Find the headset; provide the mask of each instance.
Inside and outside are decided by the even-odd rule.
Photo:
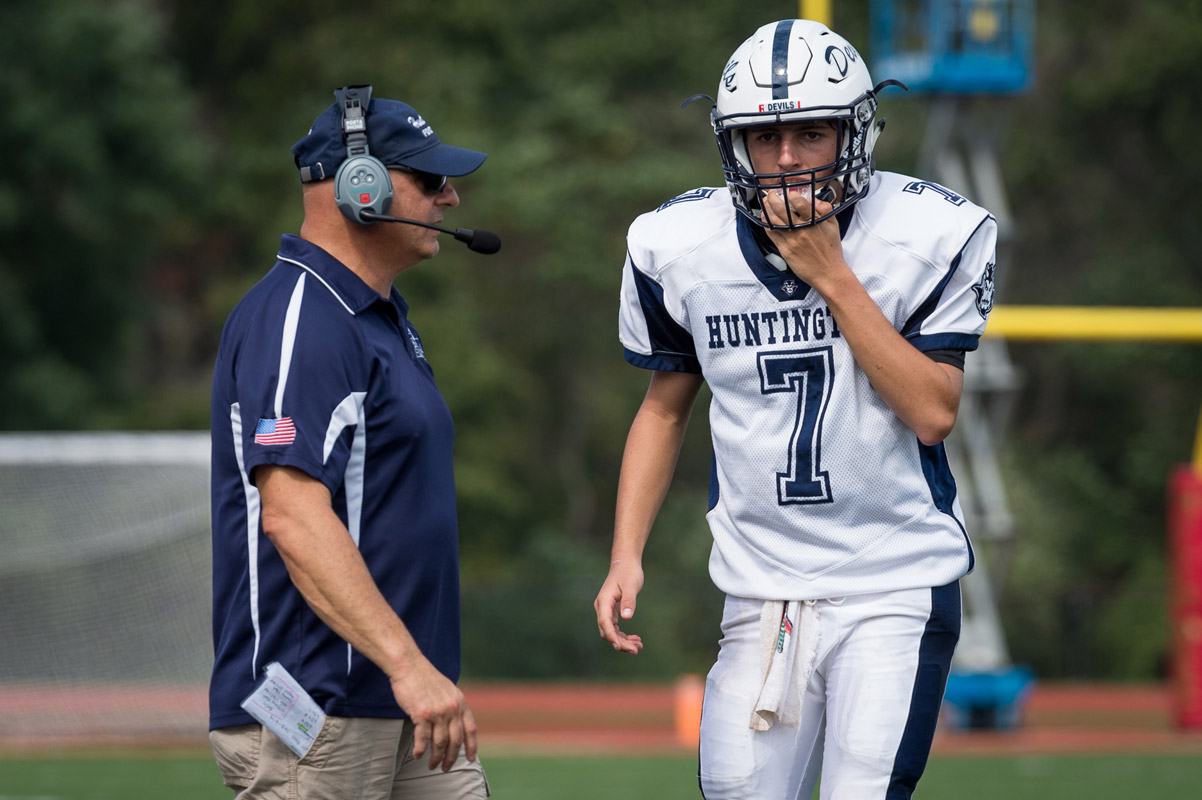
[[[370,103],[372,89],[370,85],[344,87],[335,91],[336,101],[342,115],[342,130],[346,140],[347,158],[339,167],[334,177],[335,201],[342,214],[358,225],[368,226],[380,221],[394,222],[418,226],[449,234],[475,252],[486,254],[496,253],[502,245],[498,235],[488,230],[457,228],[452,230],[424,222],[390,216],[384,213],[391,207],[394,191],[388,169],[379,159],[369,153],[366,117]]]
[[[383,163],[369,152],[366,117],[370,103],[372,89],[370,85],[344,87],[335,91],[336,101],[341,113],[342,127],[347,149],[347,158],[339,167],[334,178],[335,199],[338,207],[347,218],[360,225],[373,225],[377,220],[366,218],[362,214],[383,215],[390,209],[393,197],[393,187],[388,170]]]

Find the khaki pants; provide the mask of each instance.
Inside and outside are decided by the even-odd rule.
[[[222,728],[210,731],[210,742],[226,786],[234,790],[236,800],[387,800],[484,799],[490,794],[480,762],[469,762],[461,751],[451,770],[445,773],[438,767],[429,771],[427,758],[414,759],[414,725],[406,719],[354,718],[327,716],[309,752],[301,760],[277,737],[258,724]]]

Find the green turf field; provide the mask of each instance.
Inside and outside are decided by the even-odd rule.
[[[1199,756],[1109,755],[1105,756],[934,758],[915,796],[924,800],[1077,800],[1135,800],[1142,797],[1163,800],[1195,800],[1202,795],[1202,761]],[[0,758],[0,800],[227,800],[233,795],[221,785],[215,765],[205,757],[137,757],[99,754],[85,758]],[[501,757],[485,760],[495,798],[530,800],[611,800],[615,797],[692,800],[698,799],[694,758],[563,758]]]

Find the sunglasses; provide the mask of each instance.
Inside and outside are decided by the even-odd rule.
[[[444,191],[448,181],[448,177],[444,175],[439,175],[419,170],[402,165],[397,164],[395,165],[389,165],[389,169],[395,169],[415,175],[424,191],[431,194],[438,194]]]

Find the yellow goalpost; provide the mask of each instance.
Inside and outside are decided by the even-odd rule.
[[[1202,342],[1202,308],[1081,307],[1075,306],[1004,306],[996,306],[991,313],[985,334],[1009,340],[1150,341],[1173,342]]]
[[[990,315],[984,336],[1013,341],[1134,341],[1190,343],[1202,342],[1202,308],[1035,306],[1004,306],[996,306]],[[1200,415],[1194,446],[1192,463],[1196,473],[1202,477],[1202,415]]]

